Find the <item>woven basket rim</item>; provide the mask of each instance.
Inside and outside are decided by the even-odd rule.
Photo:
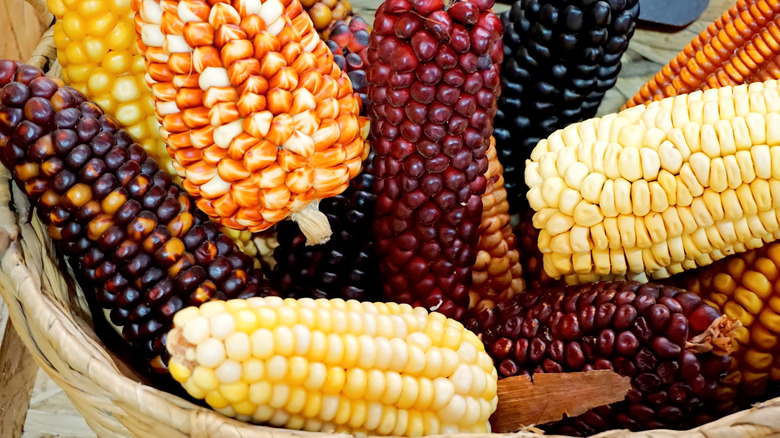
[[[31,213],[26,198],[12,183],[9,171],[0,166],[0,295],[8,307],[11,321],[36,362],[68,395],[93,429],[107,436],[128,437],[128,432],[144,438],[151,435],[137,431],[157,431],[156,426],[164,429],[170,436],[266,438],[323,438],[327,436],[348,437],[352,435],[297,431],[241,422],[142,383],[128,376],[129,368],[115,358],[98,340],[88,321],[83,321],[71,307],[78,292],[70,275],[61,271],[53,251],[53,243],[37,216]],[[780,397],[687,431],[659,430],[640,432],[613,430],[594,435],[599,438],[614,437],[640,438],[645,437],[766,436],[780,433]],[[27,62],[42,68],[48,65],[47,74],[57,76],[60,72],[50,26]],[[460,438],[493,438],[501,436],[523,438],[539,437],[537,433],[522,431],[510,434],[457,434]],[[42,23],[52,24],[54,17],[46,8],[45,0],[25,0],[35,9]],[[42,348],[44,343],[54,349],[68,367],[57,368],[54,358]],[[113,430],[94,415],[102,415],[124,428]],[[96,409],[88,409],[91,397],[109,401]],[[103,394],[90,394],[88,390],[97,388]],[[454,435],[441,434],[432,437],[450,437]],[[44,339],[35,333],[44,333]]]

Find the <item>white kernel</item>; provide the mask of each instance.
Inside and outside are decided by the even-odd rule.
[[[196,355],[197,361],[200,365],[207,367],[214,368],[220,365],[226,359],[226,354],[224,344],[218,340],[213,338],[209,338],[197,345]]]
[[[228,384],[236,382],[241,380],[242,372],[242,365],[238,362],[230,359],[226,359],[220,366],[215,369],[215,374],[220,383],[224,384]]]
[[[208,319],[202,316],[195,316],[183,328],[182,334],[189,343],[197,345],[210,336],[210,328]]]

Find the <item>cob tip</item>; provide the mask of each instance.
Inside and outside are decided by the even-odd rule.
[[[740,321],[726,315],[722,315],[715,319],[705,331],[694,337],[690,341],[686,342],[686,350],[696,354],[711,352],[720,356],[730,355],[735,349],[735,331],[743,326]]]
[[[290,218],[298,225],[301,231],[306,238],[306,245],[311,246],[323,244],[329,241],[332,234],[331,227],[326,215],[319,210],[319,201],[316,200],[309,203],[299,211],[291,214]]]

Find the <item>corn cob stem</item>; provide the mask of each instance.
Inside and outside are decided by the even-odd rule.
[[[780,78],[780,70],[776,58],[780,50],[780,4],[776,0],[739,0],[736,4],[703,31],[651,80],[647,83],[626,103],[625,108],[668,97],[700,90]]]
[[[199,0],[136,0],[136,28],[148,65],[147,81],[151,86],[162,131],[177,170],[184,177],[183,188],[196,198],[198,207],[222,225],[239,230],[261,231],[292,215],[303,221],[312,241],[320,241],[329,233],[326,217],[304,212],[307,205],[316,206],[317,200],[341,193],[359,172],[366,147],[367,121],[359,117],[360,103],[346,75],[334,64],[332,55],[313,29],[311,21],[297,0],[238,0],[232,4],[222,3],[209,4]]]
[[[632,388],[623,402],[593,409],[583,414],[545,427],[557,433],[588,436],[606,429],[623,428],[634,430],[687,427],[712,406],[715,389],[728,368],[735,327],[730,317],[719,315],[716,309],[703,303],[699,297],[676,288],[635,282],[616,282],[583,285],[525,292],[482,311],[466,323],[483,341],[497,368],[500,378],[521,375],[611,369],[632,379]]]
[[[67,256],[75,271],[90,281],[84,285],[92,302],[109,311],[109,320],[121,329],[122,336],[136,357],[147,360],[154,371],[166,373],[165,338],[175,312],[186,306],[199,304],[214,298],[246,297],[276,293],[253,267],[251,259],[239,252],[229,238],[219,233],[217,225],[208,221],[189,197],[173,184],[167,172],[161,170],[115,121],[78,91],[30,66],[2,60],[0,64],[0,160],[13,173],[15,182],[28,196],[58,247]]]
[[[223,302],[215,301],[180,311],[174,318],[174,327],[169,336],[167,346],[171,356],[170,374],[195,398],[202,399],[225,415],[292,429],[377,435],[416,436],[427,434],[490,431],[488,419],[496,408],[496,372],[479,339],[460,324],[439,314],[406,305],[303,298],[298,300],[267,297]]]
[[[651,276],[661,278],[711,263],[728,255],[761,246],[780,237],[777,213],[778,187],[776,156],[780,157],[780,137],[775,130],[780,124],[780,91],[776,80],[697,92],[626,110],[618,114],[573,125],[552,135],[534,150],[526,172],[529,203],[536,212],[533,225],[540,229],[539,246],[544,254],[544,266],[551,277],[567,276],[567,281],[592,280],[605,276]]]

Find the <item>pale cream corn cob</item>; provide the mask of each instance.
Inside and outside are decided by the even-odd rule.
[[[65,83],[79,90],[96,103],[109,115],[113,116],[126,131],[157,161],[161,168],[179,179],[174,170],[159,131],[160,126],[155,116],[151,93],[144,80],[144,59],[136,47],[131,0],[47,0],[47,7],[57,20],[53,27],[53,39],[57,52],[57,59],[62,67],[62,78]]]
[[[528,162],[525,179],[530,189],[526,197],[535,212],[533,225],[540,230],[538,244],[543,253],[545,271],[553,278],[566,277],[569,282],[588,281],[619,276],[646,280],[645,274],[660,278],[711,263],[728,255],[756,248],[779,237],[778,213],[780,206],[780,94],[777,80],[682,95],[569,126],[539,143]]]
[[[195,398],[202,399],[221,413],[245,421],[252,421],[299,430],[397,436],[413,436],[467,432],[490,432],[489,417],[497,407],[497,373],[480,340],[459,322],[405,304],[316,299],[283,299],[276,297],[212,302],[182,310],[174,316],[174,326],[167,338],[167,347],[172,357],[169,363],[170,374]]]
[[[320,39],[298,0],[238,0],[211,4],[201,0],[135,0],[138,39],[147,60],[147,81],[151,88],[163,134],[176,169],[184,180],[183,187],[197,199],[197,206],[221,225],[238,230],[261,231],[288,217],[297,222],[312,245],[327,240],[331,233],[327,220],[317,209],[319,199],[339,194],[360,171],[362,159],[367,155],[367,119],[359,117],[360,101],[346,75],[336,65],[328,48]]]
[[[506,190],[504,186],[503,168],[498,159],[495,142],[492,136],[486,153],[489,163],[485,176],[487,181],[487,188],[482,196],[483,208],[481,222],[478,230],[479,240],[477,247],[477,257],[472,269],[472,284],[470,290],[470,308],[479,307],[479,308],[492,307],[496,301],[505,301],[525,289],[519,252],[517,247],[518,241],[510,224],[509,207]]]

